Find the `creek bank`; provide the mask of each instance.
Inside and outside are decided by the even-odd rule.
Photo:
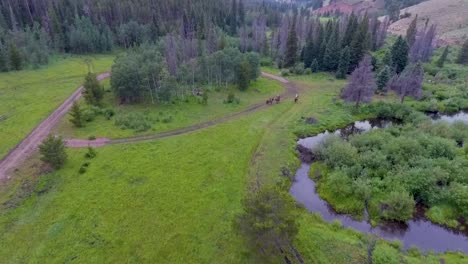
[[[376,226],[372,226],[367,220],[359,221],[349,215],[336,212],[331,205],[319,196],[316,189],[316,184],[308,175],[310,170],[311,164],[314,159],[313,154],[311,150],[317,147],[328,136],[333,134],[347,139],[350,135],[367,132],[373,129],[386,128],[395,122],[379,119],[369,119],[371,120],[358,121],[344,128],[332,132],[326,131],[315,136],[304,138],[299,140],[297,146],[302,163],[295,176],[294,181],[290,189],[290,194],[309,211],[315,213],[319,213],[324,220],[328,222],[338,220],[342,223],[343,227],[348,227],[369,234],[373,234],[385,240],[400,240],[403,244],[403,248],[408,249],[413,246],[423,251],[432,251],[440,253],[448,251],[459,251],[464,253],[468,253],[468,231],[463,232],[432,223],[425,215],[425,209],[417,205],[413,218],[406,223],[392,222],[382,222]],[[463,112],[452,115],[443,115],[439,114],[430,116],[433,121],[441,120],[451,123],[457,121],[468,122],[468,113]]]

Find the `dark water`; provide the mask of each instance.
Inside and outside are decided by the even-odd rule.
[[[310,165],[304,162],[296,173],[295,180],[290,190],[290,194],[299,202],[303,204],[309,211],[319,213],[325,221],[330,222],[338,219],[345,227],[352,228],[364,233],[371,233],[376,235],[381,238],[388,240],[402,240],[405,250],[414,245],[425,252],[431,250],[435,252],[458,251],[468,254],[468,237],[462,233],[433,224],[422,216],[416,217],[406,224],[396,223],[386,223],[373,228],[367,221],[358,221],[347,215],[338,213],[325,201],[316,193],[315,182],[308,177],[308,173],[310,169]],[[390,126],[392,122],[380,120],[368,120],[356,122],[345,128],[330,132],[326,131],[313,137],[305,138],[298,141],[299,145],[308,149],[315,149],[328,135],[333,134],[346,138],[350,135],[358,133],[362,133],[373,129],[384,128]],[[462,112],[452,116],[446,115],[439,115],[436,117],[431,117],[435,120],[441,120],[449,122],[461,121],[468,122],[468,113]]]
[[[429,114],[429,115],[433,120],[438,121],[444,121],[450,123],[457,122],[455,121],[460,121],[466,123],[468,123],[468,111],[463,111],[453,114],[441,114],[437,113]]]

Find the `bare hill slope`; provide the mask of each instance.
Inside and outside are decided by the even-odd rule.
[[[417,5],[406,8],[401,11],[401,14],[409,13],[412,16],[400,20],[394,23],[390,26],[389,31],[393,33],[402,35],[406,33],[408,26],[415,16],[418,13],[418,22],[419,26],[424,26],[426,20],[429,19],[431,23],[437,24],[438,28],[438,44],[442,45],[447,44],[458,44],[464,41],[468,36],[468,0],[428,0]]]

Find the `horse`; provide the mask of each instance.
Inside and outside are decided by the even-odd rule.
[[[281,99],[279,95],[276,97],[275,96],[275,100],[277,104],[279,104]]]

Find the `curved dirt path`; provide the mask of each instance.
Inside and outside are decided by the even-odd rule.
[[[77,148],[92,146],[90,147],[100,147],[112,144],[125,144],[164,138],[184,134],[206,128],[232,120],[239,117],[244,116],[257,111],[272,106],[269,106],[264,103],[259,103],[249,107],[243,111],[231,114],[220,118],[197,124],[183,128],[165,132],[148,135],[138,136],[118,139],[98,138],[96,140],[76,139],[67,139],[66,144],[68,147]],[[286,87],[286,91],[281,95],[282,99],[292,99],[297,92],[295,85],[284,78],[268,73],[262,72],[262,76],[275,80],[281,83]]]
[[[69,97],[52,113],[30,132],[28,136],[25,138],[13,149],[0,161],[0,181],[2,180],[9,179],[8,172],[20,164],[36,150],[44,138],[49,134],[53,127],[57,125],[61,119],[69,110],[75,101],[81,97],[84,88],[81,86]],[[111,73],[107,72],[97,76],[97,80],[103,80],[110,77]]]

